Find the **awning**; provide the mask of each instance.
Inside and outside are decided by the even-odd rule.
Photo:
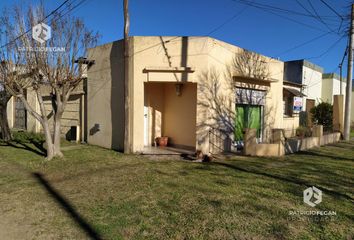
[[[291,93],[292,95],[302,97],[306,97],[306,95],[297,90],[293,88],[283,87],[284,89],[285,90]]]

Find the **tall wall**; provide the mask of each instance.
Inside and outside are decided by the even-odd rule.
[[[163,133],[167,136],[171,136],[171,143],[176,146],[186,147],[190,148],[195,149],[196,141],[196,102],[197,85],[194,83],[183,84],[180,97],[176,95],[175,84],[165,84],[165,94],[164,116],[163,114],[164,122]]]
[[[87,98],[87,121],[88,143],[108,148],[119,150],[123,150],[124,144],[124,69],[123,46],[123,41],[117,41],[112,43],[106,44],[89,50],[89,59],[95,60],[95,64],[88,69]]]
[[[131,94],[130,100],[131,116],[130,126],[133,152],[138,152],[144,150],[144,107],[163,108],[166,115],[162,114],[161,134],[174,136],[172,140],[175,144],[180,145],[196,146],[196,148],[207,152],[209,147],[208,133],[211,127],[221,128],[221,124],[227,125],[229,134],[233,136],[233,131],[229,129],[234,127],[235,93],[228,85],[233,79],[229,72],[229,68],[233,58],[239,52],[240,48],[218,40],[207,37],[130,37],[130,56],[129,79]],[[124,89],[123,84],[124,78],[122,50],[122,41],[110,43],[91,50],[91,59],[95,60],[95,64],[88,70],[88,127],[89,131],[88,142],[94,144],[106,147],[119,149],[123,148],[124,138]],[[281,128],[283,124],[283,108],[282,103],[283,73],[284,67],[283,62],[265,57],[272,81],[267,83],[266,106],[264,110],[265,115],[264,124],[266,141],[269,141],[271,128]],[[181,97],[176,96],[175,83],[184,83]],[[217,106],[207,106],[206,101],[217,99],[222,110],[218,112]],[[217,93],[210,91],[214,79],[219,87]],[[164,98],[164,106],[158,106],[153,102],[159,98]],[[160,86],[164,88],[163,95],[158,97],[152,94],[158,94]],[[152,83],[160,84],[151,89],[145,85]],[[151,136],[159,134],[156,130]]]
[[[133,151],[136,152],[142,151],[144,147],[144,113],[144,83],[149,83],[158,82],[172,84],[165,88],[167,92],[165,94],[166,104],[171,104],[171,112],[167,112],[167,118],[173,120],[174,115],[179,111],[179,117],[185,113],[180,106],[174,96],[176,96],[174,83],[195,83],[201,72],[206,70],[208,65],[207,50],[208,37],[160,37],[133,37],[133,42],[132,57],[133,67],[130,80],[133,86],[133,91],[132,104],[134,111],[132,130],[133,132]],[[164,125],[164,131],[173,135],[176,134],[176,129],[178,129],[178,135],[184,134],[194,136],[188,133],[194,126],[190,123],[194,120],[188,120],[186,131],[181,129],[182,125],[175,121],[176,125],[174,130],[170,125]],[[195,146],[195,140],[192,144],[193,138],[184,139],[184,136],[179,137],[175,135],[176,144]],[[196,71],[188,71],[158,70],[161,69],[170,69],[183,68],[185,67],[193,67]],[[149,68],[155,69],[155,71],[148,72],[143,70]],[[183,90],[182,91],[181,104],[184,105]],[[189,102],[188,107],[193,106],[194,102]],[[189,94],[189,86],[184,90]],[[171,102],[167,103],[167,99]]]
[[[321,100],[322,96],[322,72],[319,71],[315,69],[305,66],[303,66],[303,84],[305,85],[303,93],[308,97],[304,97],[304,102],[306,102],[306,99],[314,99],[317,105]],[[304,110],[306,110],[306,105],[304,105]]]
[[[323,74],[322,87],[322,100],[326,102],[333,103],[333,95],[340,95],[340,81],[338,76],[335,75],[337,74]],[[342,95],[346,96],[345,95],[346,90],[346,82],[342,82]]]

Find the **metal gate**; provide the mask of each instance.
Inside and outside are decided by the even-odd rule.
[[[23,103],[19,98],[15,98],[15,115],[14,128],[18,129],[22,129],[25,130],[26,128],[27,113],[25,107]]]

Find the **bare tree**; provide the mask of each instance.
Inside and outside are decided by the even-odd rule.
[[[220,138],[218,142],[225,145],[225,141],[229,141],[236,132],[236,120],[237,122],[235,105],[237,101],[248,102],[254,104],[261,104],[261,102],[254,102],[254,98],[255,90],[260,86],[243,80],[246,79],[251,79],[266,80],[270,76],[268,67],[269,61],[264,57],[254,52],[242,49],[239,50],[239,51],[227,65],[224,71],[217,70],[213,68],[201,74],[199,84],[200,82],[200,88],[201,96],[198,104],[208,116],[209,121],[204,121],[198,124],[198,129],[209,129],[209,139],[212,137]],[[210,131],[215,131],[211,134]],[[208,137],[205,134],[205,139]],[[220,146],[215,146],[220,149]],[[263,100],[257,99],[259,101]]]
[[[76,60],[83,56],[87,56],[87,49],[94,46],[99,36],[88,30],[81,19],[73,17],[68,14],[52,13],[52,18],[49,20],[42,4],[36,7],[30,6],[25,14],[19,6],[14,9],[14,17],[13,21],[14,29],[11,33],[11,38],[13,41],[12,54],[17,56],[21,63],[21,72],[18,68],[12,74],[14,77],[7,79],[6,84],[7,89],[15,96],[21,99],[28,113],[32,115],[41,125],[45,136],[47,148],[47,159],[51,159],[56,156],[63,156],[60,146],[61,134],[61,120],[70,96],[74,90],[78,87],[83,79],[82,68],[79,67]],[[37,112],[33,105],[25,98],[25,90],[33,91],[36,95],[40,111]],[[44,96],[49,94],[51,97],[52,109],[47,109],[44,102]],[[27,31],[35,26],[39,32],[37,39]],[[52,127],[48,118],[53,117],[53,124]],[[43,25],[43,19],[47,20],[46,25]],[[12,25],[8,25],[8,30],[12,29]]]
[[[8,103],[12,96],[6,88],[5,84],[11,76],[10,74],[11,70],[9,69],[10,65],[16,65],[16,60],[15,55],[11,55],[9,50],[11,46],[5,44],[8,40],[8,27],[11,25],[9,21],[9,12],[5,8],[0,17],[0,43],[2,47],[0,50],[0,123],[1,139],[8,142],[12,138],[7,116],[7,107]]]
[[[2,140],[7,141],[11,140],[11,134],[8,122],[7,115],[7,106],[8,102],[11,98],[11,96],[6,89],[3,83],[3,82],[0,81],[0,129],[1,133],[0,136]]]

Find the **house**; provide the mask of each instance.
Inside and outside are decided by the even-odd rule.
[[[300,125],[300,115],[303,110],[303,103],[306,96],[303,92],[303,90],[306,86],[302,84],[291,82],[292,81],[283,80],[283,123],[284,135],[288,138],[296,135],[296,130]]]
[[[204,153],[229,150],[238,140],[242,141],[244,128],[256,128],[258,142],[272,142],[272,130],[284,127],[283,110],[283,82],[284,62],[247,51],[238,47],[210,37],[185,37],[135,36],[129,38],[129,52],[127,71],[124,71],[124,42],[121,40],[95,47],[89,50],[89,56],[96,62],[87,71],[87,139],[88,143],[118,150],[125,150],[131,152],[142,152],[155,144],[155,138],[168,136],[169,145],[178,148],[203,151]],[[128,74],[128,90],[129,100],[127,104],[129,116],[125,117],[124,78]],[[301,95],[302,82],[287,87],[288,94]],[[288,119],[287,124],[296,127],[298,119]],[[289,90],[293,87],[298,91]]]
[[[304,86],[302,93],[304,94],[302,111],[300,113],[300,119],[301,125],[306,125],[311,126],[312,122],[309,111],[316,105],[321,102],[322,96],[322,75],[324,70],[323,68],[308,61],[303,59],[299,60],[288,61],[284,63],[284,79],[285,79],[294,83],[301,84]]]
[[[321,92],[322,98],[321,96],[322,101],[327,102],[331,104],[333,104],[333,96],[336,95],[344,95],[344,99],[345,98],[346,88],[346,78],[342,78],[342,85],[340,81],[340,76],[335,73],[324,73],[322,76],[322,94]]]
[[[321,90],[322,92],[322,74],[324,70],[323,68],[312,63],[304,59],[300,60],[288,61],[284,63],[284,79],[296,83],[304,85],[303,93],[308,97],[304,97],[304,103],[303,110],[306,112],[307,106],[312,106],[316,105],[321,101],[322,95]]]
[[[84,116],[84,100],[85,96],[84,91],[85,82],[82,82],[72,94],[70,97],[63,115],[62,120],[61,132],[62,136],[69,140],[73,140],[78,141],[83,139],[81,128],[83,126]],[[38,133],[42,132],[41,124],[31,115],[27,113],[24,105],[21,100],[13,96],[9,101],[7,107],[8,122],[10,128],[21,131],[24,130],[30,132]],[[49,117],[49,121],[52,127],[51,121],[53,121],[52,107],[50,91],[47,89],[43,88],[43,100]],[[40,114],[40,110],[38,100],[34,91],[30,89],[27,89],[26,98],[32,108]]]

